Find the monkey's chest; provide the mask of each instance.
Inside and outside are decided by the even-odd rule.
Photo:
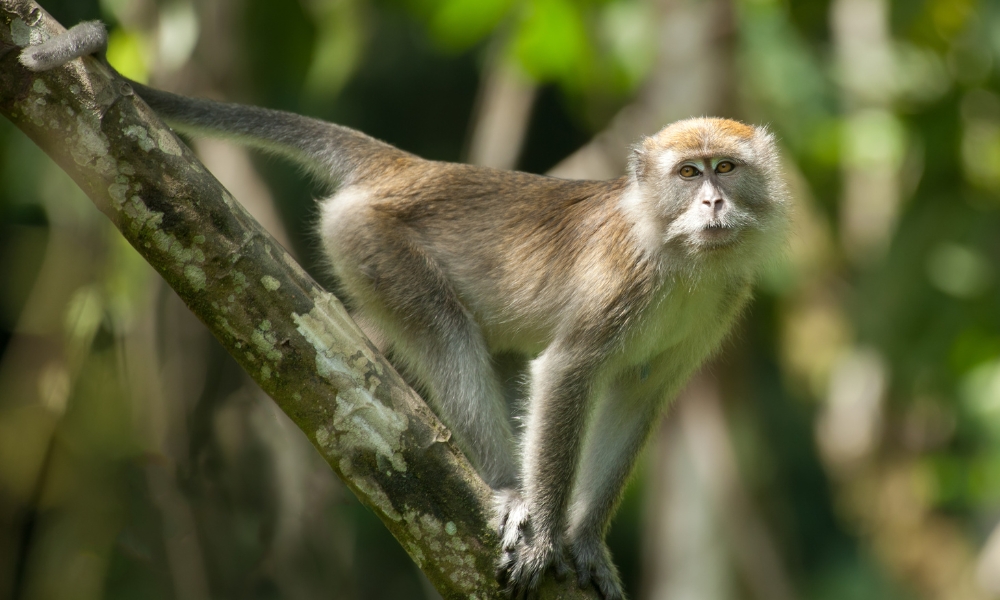
[[[700,361],[702,357],[713,349],[731,326],[734,319],[745,302],[745,294],[739,292],[745,285],[736,286],[722,282],[709,282],[694,286],[678,283],[666,286],[638,320],[624,347],[625,364],[642,364],[669,350],[680,356],[688,356]]]

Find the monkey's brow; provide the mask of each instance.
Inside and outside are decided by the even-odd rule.
[[[682,155],[675,161],[675,165],[680,166],[686,162],[697,161],[711,161],[715,159],[732,161],[738,165],[743,165],[747,163],[746,159],[732,153],[707,152],[695,153]]]

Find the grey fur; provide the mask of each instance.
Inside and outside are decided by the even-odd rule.
[[[766,130],[719,118],[678,121],[636,145],[627,175],[611,181],[574,181],[421,159],[348,128],[284,112],[182,97],[133,83],[137,92],[170,122],[189,131],[225,136],[288,157],[338,188],[321,203],[319,230],[326,256],[358,323],[426,395],[481,474],[496,490],[497,526],[503,549],[498,575],[514,597],[532,596],[547,569],[564,575],[572,564],[581,585],[592,584],[606,600],[623,599],[622,587],[603,538],[637,456],[665,405],[720,343],[750,297],[752,282],[762,266],[782,252],[786,235],[788,204],[773,137]],[[518,356],[528,365],[523,434],[516,440],[495,361]],[[93,43],[89,33],[57,47],[59,56],[74,56]],[[684,165],[694,167],[697,175],[681,176]]]
[[[149,105],[169,123],[188,133],[226,138],[264,151],[283,156],[303,166],[314,176],[332,185],[349,184],[356,177],[364,175],[375,157],[395,156],[402,158],[409,156],[404,152],[350,128],[291,113],[250,106],[225,103],[186,97],[155,89],[130,80],[133,88]]]
[[[30,70],[38,72],[49,70],[76,58],[98,52],[106,46],[107,32],[104,24],[99,21],[80,22],[62,35],[51,38],[40,44],[26,47],[19,56],[19,61]]]

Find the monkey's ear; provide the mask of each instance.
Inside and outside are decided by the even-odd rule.
[[[628,166],[629,172],[638,180],[642,180],[645,176],[647,169],[648,157],[643,143],[639,143],[633,147],[629,157]]]

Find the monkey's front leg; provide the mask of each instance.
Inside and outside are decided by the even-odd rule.
[[[566,522],[566,511],[579,459],[588,406],[592,393],[595,365],[573,349],[555,344],[531,363],[531,388],[522,455],[522,484],[520,494],[510,493],[502,501],[500,520],[500,533],[504,546],[498,576],[514,598],[532,597],[546,571],[552,568],[558,577],[564,577],[569,571],[563,552],[563,540]]]
[[[611,519],[618,507],[624,487],[651,432],[659,422],[663,407],[685,381],[696,362],[666,351],[645,365],[629,369],[614,378],[595,409],[572,498],[567,535],[569,549],[580,587],[592,583],[605,600],[624,600],[624,594],[618,573],[604,540]]]

